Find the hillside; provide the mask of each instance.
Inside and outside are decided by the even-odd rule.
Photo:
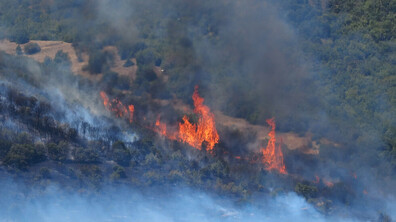
[[[391,221],[395,219],[396,153],[396,0],[366,0],[352,1],[324,0],[280,1],[197,1],[171,0],[166,2],[127,0],[118,1],[62,0],[20,0],[0,2],[0,111],[0,191],[8,194],[0,199],[0,221],[26,221],[30,216],[33,221],[52,221],[59,213],[61,220],[104,221],[287,221],[293,218],[298,221]]]

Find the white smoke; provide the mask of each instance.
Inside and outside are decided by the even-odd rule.
[[[324,221],[363,221],[358,219],[339,217],[327,217],[319,212],[301,197],[292,192],[273,197],[268,196],[254,204],[244,204],[236,205],[233,199],[210,195],[204,192],[185,188],[175,188],[165,192],[155,189],[140,191],[125,187],[109,187],[96,194],[87,194],[75,192],[67,192],[55,186],[49,186],[45,188],[33,189],[14,182],[7,182],[3,181],[0,187],[1,196],[0,201],[0,221],[29,221],[33,222],[56,221],[62,222],[71,221],[146,221],[223,221],[291,221],[300,222],[313,221],[317,222]],[[389,206],[390,211],[395,205],[394,201]]]

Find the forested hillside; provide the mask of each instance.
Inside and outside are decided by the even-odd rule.
[[[312,0],[194,1],[176,0],[160,1],[118,0],[18,0],[0,2],[0,38],[17,43],[14,55],[0,52],[0,177],[5,178],[15,177],[40,188],[55,183],[68,191],[77,190],[82,193],[100,192],[106,187],[126,186],[148,191],[152,188],[165,190],[181,186],[229,197],[240,205],[257,203],[258,197],[268,198],[295,191],[323,215],[366,220],[390,221],[388,206],[380,201],[387,195],[394,195],[396,164],[396,0]],[[73,72],[70,55],[60,50],[54,57],[38,62],[25,56],[42,53],[40,45],[31,40],[71,42],[84,73]],[[204,139],[196,146],[187,139],[178,139],[171,131],[185,127],[189,129],[214,120],[210,135],[218,140],[212,143]],[[271,143],[280,150],[286,171],[273,172],[263,165],[264,147]],[[286,134],[305,142],[298,149],[292,148]],[[135,67],[136,73],[116,73],[121,67]],[[278,135],[284,135],[285,143],[280,139],[275,142],[275,124],[270,121],[274,116]],[[269,126],[264,139],[256,130]],[[376,209],[363,214],[364,209]],[[219,118],[230,123],[219,123]]]

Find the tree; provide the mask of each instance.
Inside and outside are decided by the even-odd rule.
[[[88,62],[88,64],[87,68],[90,73],[94,74],[98,74],[103,72],[107,70],[105,69],[109,69],[109,67],[113,61],[114,59],[112,54],[108,52],[103,52],[98,50],[91,53]]]
[[[120,141],[116,141],[112,146],[112,159],[116,162],[122,166],[128,166],[130,162],[131,158],[131,154],[129,150],[126,148],[124,143]]]
[[[73,152],[74,159],[76,162],[85,163],[95,163],[99,162],[99,157],[97,153],[92,149],[87,149],[79,147],[77,148],[75,148]]]
[[[58,144],[58,145],[54,143],[49,143],[47,146],[48,157],[53,160],[58,161],[64,161],[67,159],[68,143],[63,141]]]
[[[23,52],[19,44],[18,44],[16,48],[16,54],[18,55],[22,55],[23,53]]]
[[[111,179],[113,180],[117,180],[123,178],[123,179],[127,177],[126,172],[125,174],[125,169],[123,167],[119,166],[114,166],[113,169],[113,173],[111,175]]]
[[[40,46],[36,43],[27,43],[24,47],[24,52],[29,55],[30,55],[40,52],[41,50]]]
[[[4,160],[4,163],[9,166],[17,168],[22,170],[26,170],[30,165],[41,162],[45,160],[45,156],[44,151],[42,146],[36,145],[36,146],[29,144],[13,144],[9,152],[7,154]]]
[[[124,63],[123,67],[130,67],[135,65],[134,62],[133,62],[129,59]]]
[[[315,197],[318,193],[318,189],[314,186],[306,185],[307,184],[298,183],[295,187],[295,192],[303,196],[307,199]]]
[[[25,29],[21,28],[16,28],[13,32],[10,37],[10,40],[16,42],[18,44],[24,44],[28,42],[29,42],[29,34]]]
[[[2,139],[0,139],[0,160],[4,158],[6,156],[10,149],[12,145],[12,143],[10,141]]]
[[[71,64],[70,59],[68,53],[66,53],[61,50],[58,50],[54,58],[54,62],[60,64],[58,63],[63,63],[69,65]]]

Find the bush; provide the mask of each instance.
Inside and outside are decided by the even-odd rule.
[[[53,143],[49,143],[47,146],[48,157],[53,160],[58,161],[65,161],[67,158],[67,154],[68,146],[66,142],[60,142],[58,145]]]
[[[10,37],[9,35],[10,41],[11,41],[17,42],[15,43],[19,44],[24,44],[28,42],[29,42],[29,34],[25,29],[21,28],[16,28],[12,33]]]
[[[93,150],[92,149],[76,148],[73,153],[74,159],[76,162],[85,163],[95,163],[99,162],[99,157],[97,153]]]
[[[157,53],[149,49],[145,49],[145,50],[140,51],[137,53],[136,54],[136,59],[138,66],[147,65],[151,66],[155,64],[155,62],[159,57]]]
[[[129,59],[124,63],[123,67],[130,67],[135,65],[136,64]]]
[[[22,170],[26,170],[29,166],[33,164],[38,163],[45,160],[45,156],[44,152],[43,147],[38,145],[36,146],[29,144],[13,144],[9,152],[7,154],[4,160],[4,163],[9,166],[17,168]]]
[[[295,192],[303,196],[307,199],[311,198],[316,197],[317,193],[318,193],[318,189],[314,186],[305,185],[305,184],[298,183],[295,188]]]
[[[151,82],[157,79],[157,75],[154,71],[152,66],[140,66],[138,70],[137,71],[137,78],[138,83],[136,84],[147,82],[145,81]]]
[[[30,55],[40,52],[41,50],[40,46],[36,43],[27,43],[24,47],[24,52],[29,55]]]
[[[117,180],[122,178],[126,178],[127,177],[125,171],[125,169],[123,167],[119,166],[114,166],[113,169],[113,173],[111,175],[111,179],[113,180]]]
[[[112,54],[108,52],[96,51],[91,53],[89,59],[87,68],[90,73],[94,74],[98,74],[103,72],[109,69],[109,67],[113,62],[114,58]]]
[[[12,145],[12,143],[10,141],[6,140],[0,140],[0,160],[4,158],[6,156],[10,149]]]
[[[16,48],[16,54],[18,55],[22,55],[23,53],[23,52],[19,44],[18,45]]]
[[[40,167],[39,174],[40,178],[45,179],[50,179],[51,177],[50,170],[46,167],[42,167],[41,169]]]
[[[131,158],[131,154],[129,150],[125,147],[124,143],[117,141],[112,146],[112,159],[116,162],[122,166],[128,166],[130,162]]]
[[[159,156],[153,153],[149,153],[151,154],[146,155],[145,160],[145,164],[151,168],[158,167],[160,165],[161,161],[159,157],[157,157]]]
[[[128,59],[134,57],[135,57],[136,53],[147,48],[147,45],[143,42],[139,42],[133,45],[132,46],[128,44],[122,43],[118,46],[119,53],[122,60]]]
[[[60,63],[69,64],[71,63],[70,60],[68,53],[63,52],[62,50],[58,50],[54,58],[54,62],[59,64]]]
[[[103,180],[103,175],[102,171],[98,166],[94,165],[88,165],[86,166],[82,166],[80,169],[82,175],[87,178],[90,183],[96,188],[100,188],[99,187]]]

